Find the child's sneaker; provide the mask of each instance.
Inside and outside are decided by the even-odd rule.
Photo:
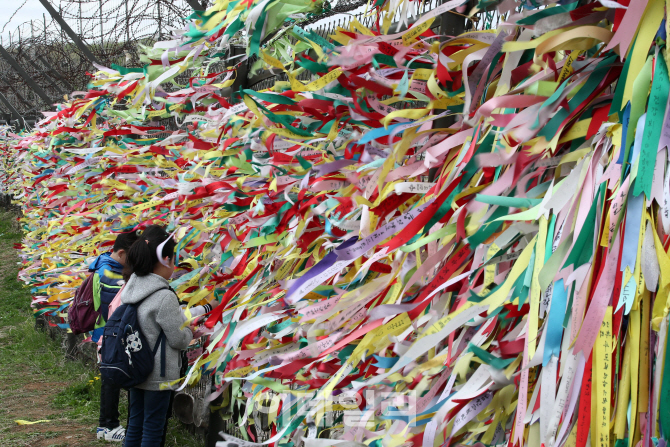
[[[109,442],[122,442],[125,437],[125,430],[122,426],[118,426],[117,428],[111,429],[99,427],[97,429],[97,439],[102,440]]]
[[[109,442],[121,442],[124,440],[125,436],[125,428],[119,425],[119,426],[111,430],[107,430],[105,434],[105,440]]]

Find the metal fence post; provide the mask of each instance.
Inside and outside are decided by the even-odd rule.
[[[163,40],[162,31],[163,23],[162,25],[161,6],[161,1],[157,0],[156,4],[157,8],[157,13],[158,33],[158,40]]]
[[[79,37],[70,27],[65,21],[62,17],[51,5],[48,0],[39,0],[51,15],[53,19],[57,21],[61,27],[62,30],[65,31],[75,44],[82,52],[86,58],[90,61],[95,63],[99,63],[94,55],[82,41]]]
[[[23,122],[23,126],[21,127],[25,127],[25,122],[20,114],[14,106],[10,103],[2,92],[0,92],[0,101],[4,103],[11,112],[14,117],[21,122]]]
[[[0,74],[0,83],[1,83],[5,84],[8,89],[12,91],[13,94],[17,97],[19,101],[25,105],[29,110],[33,110],[35,108],[33,104],[26,100],[17,89],[13,86],[11,82],[10,82],[2,76]]]
[[[71,332],[64,334],[64,342],[66,354],[66,358],[70,360],[76,360],[78,352],[77,351],[78,341],[78,337]]]
[[[42,62],[43,65],[61,81],[66,88],[69,93],[75,90],[69,83],[62,74],[52,67],[46,59],[42,55],[38,55],[37,59]]]
[[[210,410],[208,428],[206,439],[206,447],[216,447],[216,442],[220,440],[219,432],[224,431],[225,425],[220,410],[214,411]],[[223,393],[210,403],[211,406],[220,406],[223,401]],[[215,381],[215,376],[213,373],[211,381],[212,392],[216,392]],[[224,391],[225,392],[229,392],[230,388]]]
[[[204,11],[205,9],[204,7],[199,4],[197,0],[186,0],[187,3],[196,11]]]
[[[450,38],[447,36],[458,36],[466,31],[466,18],[448,11],[441,15],[440,34],[440,42],[444,42]],[[447,128],[455,123],[456,120],[454,116],[447,116],[435,120],[435,128]],[[432,182],[438,174],[438,167],[429,169],[428,181]],[[436,114],[443,112],[444,110],[435,109]],[[468,5],[472,2],[470,1]]]
[[[101,51],[103,50],[104,46],[104,35],[103,20],[104,22],[103,13],[103,4],[102,0],[100,0],[99,3],[100,22],[101,42],[100,40],[101,47]]]
[[[125,11],[125,20],[127,25],[126,28],[126,42],[130,42],[130,20],[128,8],[128,1],[124,1]]]
[[[53,86],[61,95],[65,95],[66,93],[57,83],[56,79],[52,78],[48,71],[41,68],[32,60],[28,60],[28,61],[38,72],[42,74],[51,82]]]
[[[4,47],[0,46],[0,54],[12,67],[23,79],[28,85],[47,105],[51,106],[51,100],[44,90],[38,85],[18,63],[11,55],[11,54],[4,49]]]
[[[237,75],[235,81],[231,87],[232,91],[231,96],[231,101],[236,93],[241,89],[244,89],[248,87],[247,79],[248,75],[249,67],[248,59],[241,62],[237,70]],[[244,53],[245,49],[242,47],[231,46],[230,52],[231,56],[237,56],[239,52]]]

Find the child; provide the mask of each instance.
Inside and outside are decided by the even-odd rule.
[[[190,312],[190,317],[192,319],[205,314],[211,311],[214,306],[211,304],[204,304],[191,307]],[[116,309],[122,304],[121,302],[122,288],[116,296],[109,306],[108,315],[112,315]],[[189,319],[187,315],[187,304],[181,304],[182,318],[185,324]],[[168,419],[166,421],[161,447],[164,447],[167,433],[168,423]],[[182,355],[182,367],[180,371],[180,375],[185,375],[187,365],[183,363],[186,356]],[[168,418],[172,415],[172,400],[174,396],[171,396],[171,400],[168,412]],[[194,332],[194,337],[198,337],[198,334]],[[173,390],[171,394],[175,394]],[[218,304],[216,301],[214,305]]]
[[[136,231],[121,233],[117,237],[111,253],[105,253],[99,256],[88,269],[94,275],[93,282],[93,293],[95,309],[101,313],[98,320],[92,338],[95,343],[101,336],[108,317],[108,306],[122,286],[123,282],[122,272],[125,265],[128,249],[137,239]],[[125,436],[125,429],[120,425],[118,407],[119,403],[120,389],[102,379],[99,425],[97,429],[97,439],[114,442],[122,442]]]
[[[187,348],[193,337],[191,329],[181,327],[184,321],[177,296],[169,286],[168,280],[175,269],[175,241],[161,226],[150,225],[139,237],[128,252],[124,275],[128,280],[120,298],[123,304],[138,304],[138,321],[142,331],[150,346],[155,346],[162,332],[165,336],[155,356],[154,369],[145,382],[130,389],[129,421],[124,447],[158,447],[162,444],[172,391],[168,389],[161,390],[160,384],[177,380],[180,376],[181,358],[180,351]],[[164,357],[165,363],[160,360]],[[164,356],[160,353],[164,350]]]

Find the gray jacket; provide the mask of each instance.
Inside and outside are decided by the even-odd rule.
[[[160,390],[160,383],[176,380],[180,378],[181,359],[180,350],[186,349],[192,339],[192,331],[187,327],[180,329],[183,323],[181,312],[177,296],[168,288],[169,284],[167,280],[158,275],[152,273],[146,276],[140,277],[133,274],[129,279],[121,295],[121,301],[125,304],[133,304],[141,301],[138,307],[138,320],[142,331],[152,349],[155,345],[162,328],[167,338],[165,373],[165,377],[161,377],[161,347],[157,351],[154,362],[154,370],[145,382],[135,387],[147,390]]]

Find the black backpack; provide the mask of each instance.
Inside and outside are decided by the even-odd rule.
[[[160,345],[161,348],[161,377],[165,377],[166,349],[166,337],[162,329],[152,350],[149,346],[147,340],[140,327],[137,316],[137,310],[140,303],[119,305],[107,322],[102,337],[100,373],[103,379],[118,387],[129,388],[145,382],[154,369],[154,357]]]

